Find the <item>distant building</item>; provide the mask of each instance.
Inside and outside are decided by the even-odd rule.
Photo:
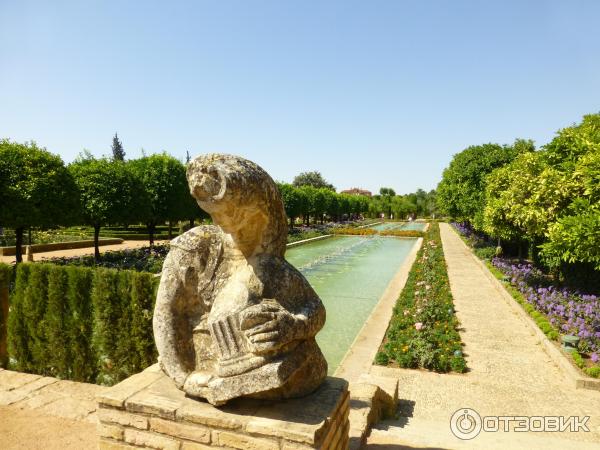
[[[365,190],[358,188],[351,188],[353,189],[349,189],[341,191],[342,194],[357,195],[372,196],[372,195],[371,191]]]

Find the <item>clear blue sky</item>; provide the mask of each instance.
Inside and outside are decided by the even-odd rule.
[[[339,189],[357,186],[375,190],[388,185],[400,193],[434,188],[452,155],[467,146],[485,142],[510,143],[516,137],[533,138],[539,146],[547,142],[557,129],[579,121],[582,114],[600,111],[600,1],[423,1],[226,1],[54,1],[0,0],[0,135],[17,141],[34,140],[69,162],[84,148],[99,156],[110,152],[111,137],[117,130],[129,158],[165,150],[179,158],[211,151],[239,154],[260,163],[276,179],[290,181],[299,171],[318,170]]]

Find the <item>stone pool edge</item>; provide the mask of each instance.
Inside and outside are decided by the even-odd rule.
[[[398,270],[387,286],[384,292],[376,304],[338,366],[333,376],[343,378],[351,382],[355,382],[364,374],[368,374],[378,350],[383,340],[393,313],[393,308],[406,283],[411,268],[422,245],[423,238],[418,238]]]
[[[305,244],[317,241],[326,239],[335,236],[332,234],[326,234],[328,235],[324,235],[311,238],[298,241],[286,244],[286,248],[291,248]]]

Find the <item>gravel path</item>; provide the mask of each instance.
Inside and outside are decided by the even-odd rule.
[[[413,370],[375,368],[371,371],[398,377],[400,385],[401,417],[383,423],[373,430],[368,441],[370,449],[429,447],[450,448],[545,448],[568,449],[600,448],[600,391],[576,390],[563,372],[553,362],[528,324],[508,306],[473,254],[448,224],[440,224],[441,234],[456,311],[462,326],[461,335],[469,369],[469,373],[445,375]],[[449,427],[451,414],[462,408],[472,408],[482,416],[591,416],[587,424],[590,432],[562,433],[483,432],[472,440],[461,441],[451,434]]]

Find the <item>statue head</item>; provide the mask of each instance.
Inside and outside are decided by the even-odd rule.
[[[283,203],[277,187],[272,179],[264,170],[254,163],[238,156],[222,154],[207,154],[198,157],[191,161],[187,170],[187,178],[191,193],[201,208],[211,215],[214,223],[219,226],[225,233],[230,234],[237,247],[247,257],[266,253],[284,257],[287,239],[287,222]]]

